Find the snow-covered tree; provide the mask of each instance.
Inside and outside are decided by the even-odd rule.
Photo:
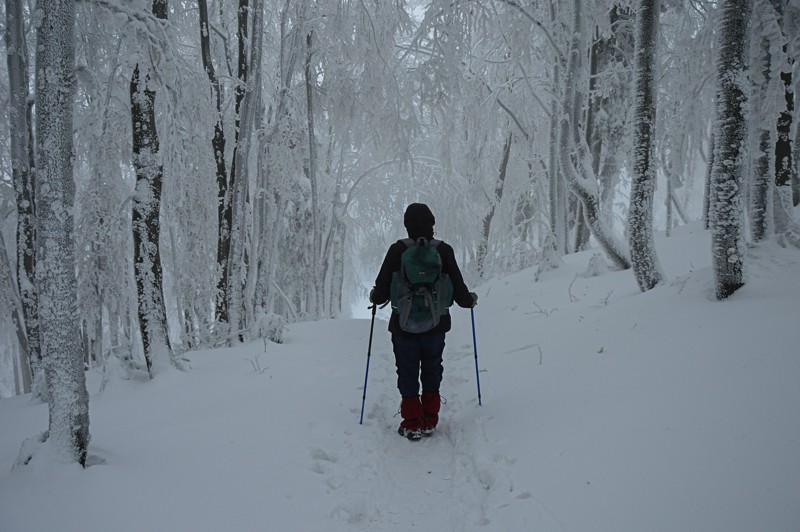
[[[793,226],[792,206],[793,158],[791,133],[794,110],[794,95],[793,74],[795,59],[793,55],[787,54],[789,47],[788,36],[785,31],[787,15],[787,8],[791,8],[789,0],[772,0],[772,5],[776,14],[780,51],[778,58],[778,67],[780,83],[780,94],[783,98],[778,98],[778,116],[775,128],[776,136],[774,147],[774,179],[775,189],[773,210],[775,219],[775,230],[780,234],[785,234],[795,230]],[[794,235],[791,240],[798,241],[798,235]],[[799,10],[800,6],[794,5],[794,11]],[[795,26],[791,20],[789,26]]]
[[[641,0],[638,6],[635,53],[635,85],[633,126],[634,130],[634,165],[628,216],[628,238],[633,271],[640,289],[644,291],[651,289],[663,278],[655,247],[653,235],[653,197],[656,179],[654,152],[656,109],[656,88],[657,70],[655,65],[659,22],[660,0]]]
[[[230,179],[232,219],[230,238],[231,242],[228,260],[228,283],[227,287],[229,326],[228,342],[232,345],[239,341],[239,335],[247,326],[245,313],[244,290],[247,277],[246,252],[250,223],[250,184],[249,161],[252,135],[260,96],[260,88],[252,81],[258,79],[261,61],[263,26],[263,6],[260,0],[252,0],[252,5],[248,5],[248,0],[240,0],[238,40],[239,44],[238,79],[236,102],[236,115],[237,133]],[[253,11],[253,37],[248,37],[248,18]]]
[[[24,29],[23,0],[6,0],[6,26],[5,37],[10,95],[9,119],[12,177],[16,197],[17,213],[16,244],[16,277],[23,321],[18,324],[25,332],[27,347],[24,351],[35,379],[43,379],[38,322],[38,299],[35,287],[36,254],[35,227],[35,204],[33,200],[34,178],[32,136],[29,94],[28,54]],[[35,392],[40,393],[42,387],[36,387]]]
[[[578,72],[579,55],[581,48],[582,10],[582,0],[575,0],[573,6],[572,38],[570,43],[566,74],[564,84],[565,89],[562,98],[562,111],[559,137],[560,155],[560,166],[570,190],[576,195],[581,202],[591,232],[609,258],[619,267],[625,269],[631,267],[627,250],[619,243],[601,216],[596,178],[593,172],[584,143],[574,135],[575,127],[574,119],[570,120],[576,111],[575,85]],[[575,164],[570,156],[573,149],[576,153]]]
[[[711,181],[711,209],[712,251],[716,298],[721,299],[727,298],[745,283],[744,266],[746,251],[744,233],[744,216],[742,190],[747,163],[747,93],[746,89],[748,48],[748,28],[752,11],[752,0],[727,0],[719,6],[720,21],[718,39],[717,74],[717,90],[714,163]]]
[[[130,84],[130,93],[133,148],[133,163],[137,177],[133,205],[133,219],[134,263],[138,302],[138,313],[145,358],[148,370],[152,375],[154,360],[163,356],[172,361],[174,357],[168,334],[166,312],[163,291],[163,276],[160,246],[160,212],[163,181],[163,173],[158,132],[156,128],[155,103],[156,92],[148,86],[150,66],[142,63],[135,65]],[[153,0],[153,13],[157,19],[166,20],[168,11],[166,0]]]
[[[11,321],[14,327],[16,339],[19,347],[19,363],[14,363],[14,377],[17,393],[31,393],[32,378],[31,371],[29,364],[28,346],[22,309],[22,305],[14,284],[13,269],[9,260],[2,231],[0,231],[0,305],[9,310]],[[5,319],[5,316],[0,316],[0,319]]]
[[[223,323],[228,322],[227,301],[228,263],[230,240],[230,198],[228,186],[228,170],[226,160],[226,138],[224,128],[224,117],[222,111],[222,100],[221,89],[211,52],[211,27],[209,23],[207,0],[198,0],[200,40],[202,64],[211,85],[211,96],[215,103],[216,115],[214,123],[214,130],[211,146],[215,163],[218,196],[217,201],[218,228],[217,261],[219,270],[218,293],[216,300],[216,321]]]
[[[73,176],[73,102],[75,82],[74,65],[75,42],[74,37],[74,0],[40,0],[37,9],[40,18],[37,29],[36,74],[37,181],[35,191],[37,210],[37,286],[38,290],[42,356],[49,396],[49,429],[46,436],[48,445],[61,460],[85,463],[89,438],[89,399],[86,387],[80,338],[80,323],[77,311],[77,290],[73,211],[75,188]]]
[[[752,240],[757,243],[773,233],[775,216],[773,216],[774,197],[773,190],[776,186],[775,155],[777,150],[775,126],[776,104],[775,83],[776,57],[777,47],[772,46],[780,41],[780,29],[777,14],[768,0],[757,0],[753,26],[751,73],[752,85],[751,94],[752,108],[750,133],[753,137],[754,147],[753,165],[747,193],[750,234]]]

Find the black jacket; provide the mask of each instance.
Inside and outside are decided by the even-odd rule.
[[[400,240],[390,246],[375,282],[375,288],[373,296],[373,303],[380,305],[389,300],[393,273],[400,270],[401,257],[406,248],[405,244]],[[453,248],[443,241],[437,247],[442,263],[442,272],[448,274],[453,284],[453,292],[454,302],[464,308],[472,307],[473,301],[456,261]],[[425,336],[445,333],[451,329],[451,319],[449,314],[442,315],[438,325],[430,331],[418,334],[409,333],[401,329],[399,325],[399,315],[393,311],[389,323],[388,329],[391,333],[404,336]]]

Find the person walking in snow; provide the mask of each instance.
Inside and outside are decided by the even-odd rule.
[[[391,300],[392,308],[388,329],[391,333],[397,371],[397,386],[402,398],[400,410],[402,418],[398,433],[412,440],[418,440],[424,435],[431,435],[438,424],[441,400],[439,392],[443,373],[442,357],[445,345],[445,334],[451,329],[451,319],[447,308],[454,302],[464,308],[473,308],[477,303],[478,296],[468,289],[458,266],[453,249],[450,245],[434,238],[435,217],[427,205],[420,203],[411,203],[404,213],[404,225],[410,238],[396,241],[389,248],[370,294],[370,302],[375,305],[381,305]],[[420,397],[420,380],[422,393]]]

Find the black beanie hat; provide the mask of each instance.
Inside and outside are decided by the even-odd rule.
[[[411,227],[428,226],[432,227],[435,223],[435,217],[427,205],[422,203],[412,203],[407,208],[404,215],[404,226],[407,228]]]

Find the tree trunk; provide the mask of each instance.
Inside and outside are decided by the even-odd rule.
[[[775,183],[777,187],[781,187],[781,193],[784,197],[787,208],[790,200],[794,166],[791,133],[794,109],[794,97],[793,72],[795,59],[789,52],[787,42],[796,37],[795,29],[796,21],[787,24],[786,13],[787,6],[790,2],[786,0],[772,0],[771,3],[777,15],[783,44],[780,69],[780,80],[783,86],[784,99],[783,104],[778,106],[779,115],[777,123],[777,137],[775,145]]]
[[[584,206],[578,197],[575,202],[574,217],[573,252],[578,252],[583,251],[587,248],[591,234],[584,213]],[[597,209],[599,213],[600,202],[598,200],[597,205]]]
[[[241,132],[241,108],[247,88],[247,80],[248,58],[247,54],[249,7],[249,0],[239,0],[237,12],[237,82],[235,88],[235,108],[234,147],[227,192],[221,224],[229,229],[227,267],[223,273],[227,275],[223,292],[226,299],[225,303],[228,327],[227,334],[228,342],[232,343],[239,333],[241,312],[241,279],[234,279],[234,274],[231,270],[236,268],[238,274],[242,273],[243,243],[239,241],[243,235],[237,227],[237,201],[243,201],[239,212],[243,211],[245,199],[241,190],[237,191],[240,170],[238,166],[242,160],[239,156]],[[231,309],[231,305],[239,305],[239,308]]]
[[[289,113],[289,90],[303,41],[302,25],[304,24],[307,2],[302,2],[294,18],[295,24],[291,39],[287,35],[286,28],[290,19],[290,1],[286,0],[281,14],[280,63],[280,85],[275,96],[274,112],[266,132],[260,139],[259,155],[263,157],[263,162],[259,166],[259,181],[262,195],[259,207],[266,227],[261,234],[265,241],[261,246],[261,265],[256,280],[260,297],[264,304],[266,312],[274,311],[279,313],[277,307],[285,302],[295,318],[297,317],[293,305],[281,290],[274,278],[281,258],[276,255],[284,232],[284,221],[280,218],[286,206],[286,201],[281,190],[280,176],[276,169],[280,167],[274,144],[277,139],[280,143],[280,134]]]
[[[792,159],[794,162],[794,172],[792,172],[792,206],[797,207],[800,203],[800,127],[796,127],[794,134],[794,147],[792,150]]]
[[[751,0],[728,0],[720,6],[720,18],[717,65],[718,85],[716,104],[717,123],[715,128],[717,138],[711,184],[712,238],[712,260],[715,277],[715,291],[717,299],[723,299],[729,296],[744,284],[744,265],[746,249],[744,240],[742,186],[746,163],[747,120],[744,112],[747,107],[747,97],[740,82],[747,77],[748,25],[752,10]]]
[[[14,285],[14,276],[12,272],[12,267],[7,254],[3,234],[0,230],[0,308],[8,309],[11,320],[15,328],[21,365],[22,389],[16,393],[29,393],[31,389],[31,377],[28,350],[29,350],[20,300]],[[15,382],[19,382],[19,371],[15,371]],[[16,362],[16,358],[12,353],[12,357]]]
[[[332,241],[332,261],[330,309],[329,313],[332,318],[340,318],[342,314],[342,307],[344,276],[345,269],[344,256],[344,248],[346,240],[346,226],[341,220],[340,216],[334,212],[333,230],[334,234]]]
[[[665,202],[666,215],[665,234],[666,237],[670,237],[672,228],[674,223],[673,207],[674,189],[671,176],[671,173],[668,169],[664,169],[665,178],[667,188]]]
[[[702,217],[704,230],[708,230],[713,226],[711,206],[712,171],[714,166],[715,138],[712,133],[709,140],[709,155],[705,180]]]
[[[775,173],[775,200],[774,211],[776,232],[785,233],[791,227],[793,219],[792,213],[793,201],[793,173],[794,169],[792,147],[791,131],[794,108],[794,96],[792,80],[792,61],[786,61],[781,70],[780,77],[783,84],[784,104],[781,108],[777,124],[777,137],[774,150],[775,159],[774,163]],[[787,48],[785,44],[783,48],[785,54]]]
[[[548,164],[548,172],[549,190],[548,194],[550,226],[554,248],[558,255],[563,255],[567,253],[568,245],[566,215],[566,199],[564,183],[559,171],[558,155],[559,151],[558,140],[558,99],[557,94],[560,87],[559,77],[560,67],[557,60],[553,67],[553,96],[550,120],[550,134]]]
[[[313,32],[309,32],[306,37],[305,86],[306,84],[307,126],[309,150],[308,167],[308,174],[311,190],[311,211],[312,227],[311,266],[313,277],[312,281],[313,285],[315,309],[312,314],[317,318],[323,312],[324,286],[323,268],[322,243],[320,216],[319,186],[317,176],[317,155],[316,138],[314,126],[314,116],[313,95],[316,82],[316,73],[312,65],[313,43]]]
[[[89,403],[81,351],[79,315],[77,308],[77,289],[74,226],[73,132],[74,64],[75,45],[74,36],[75,13],[73,0],[39,0],[37,10],[41,16],[37,33],[36,68],[36,126],[38,146],[37,183],[35,195],[37,207],[37,285],[40,297],[41,343],[45,373],[49,394],[49,417],[48,444],[64,461],[85,464],[89,439]]]
[[[785,0],[772,0],[771,4],[777,16],[782,46],[782,52],[780,56],[780,79],[783,89],[783,101],[778,103],[777,108],[779,114],[775,130],[776,136],[774,150],[774,186],[773,212],[775,232],[782,235],[795,230],[792,209],[796,204],[794,200],[796,177],[792,145],[791,132],[794,110],[794,90],[792,74],[795,58],[789,54],[787,42],[796,36],[796,21],[792,20],[787,23],[786,10],[789,2]],[[797,236],[792,236],[790,240],[795,241]]]
[[[134,195],[132,223],[133,231],[135,276],[138,300],[138,317],[148,372],[152,375],[155,358],[166,355],[171,362],[175,362],[168,336],[165,306],[163,292],[163,280],[159,239],[160,235],[159,215],[160,211],[163,176],[163,168],[160,161],[160,149],[155,117],[155,92],[147,86],[149,80],[148,67],[142,76],[138,63],[134,69],[130,85],[131,114],[133,133],[132,159],[136,175],[136,187]],[[157,18],[167,19],[167,0],[154,0],[153,11]]]
[[[229,345],[235,345],[240,339],[240,333],[248,325],[241,319],[244,310],[243,293],[247,273],[245,248],[247,221],[247,208],[249,192],[249,171],[248,164],[254,117],[257,107],[258,94],[250,80],[261,60],[260,39],[250,45],[251,55],[249,63],[246,44],[249,40],[247,19],[250,9],[247,0],[240,0],[239,17],[239,82],[243,90],[241,97],[241,106],[238,107],[237,118],[241,125],[234,153],[234,169],[231,173],[232,191],[233,222],[231,234],[231,250],[229,260],[230,277],[228,286],[230,325],[228,341]],[[253,27],[260,31],[262,6],[258,0],[254,0],[252,8],[255,15]],[[257,260],[251,253],[250,261]]]
[[[800,127],[795,127],[795,135],[793,151],[793,164],[794,168],[792,176],[792,205],[795,206],[800,205]]]
[[[483,222],[481,240],[478,246],[477,255],[477,263],[478,273],[481,278],[485,278],[486,270],[486,260],[488,252],[491,224],[496,210],[502,200],[513,135],[509,133],[503,147],[498,178],[495,185],[494,196],[492,199],[488,213],[484,217]]]
[[[263,169],[259,167],[263,159],[263,154],[259,150],[257,160],[257,172],[256,189],[253,197],[252,208],[247,210],[251,213],[251,232],[249,240],[247,270],[244,276],[245,280],[243,298],[244,314],[245,322],[251,326],[255,323],[256,289],[259,270],[264,266],[262,260],[264,241],[264,203],[256,198],[263,198],[264,190],[259,184],[259,179]],[[250,76],[252,80],[248,85],[252,93],[245,102],[250,116],[248,130],[253,131],[261,131],[263,127],[262,76],[261,60],[263,48],[263,4],[255,0],[252,7],[254,12],[253,19],[254,32],[250,66]],[[251,146],[252,141],[248,139],[247,146]]]
[[[572,132],[573,146],[577,147],[573,167],[581,168],[584,174],[584,179],[591,180],[591,188],[596,190],[599,182],[593,172],[593,164],[587,164],[586,157],[590,156],[589,152],[584,149],[585,136],[581,136],[580,124],[582,117],[581,112],[583,99],[582,92],[579,87],[573,86],[571,112],[569,116],[570,120],[570,128]],[[588,248],[591,232],[588,226],[588,222],[584,214],[584,206],[577,195],[573,212],[574,225],[573,246],[574,252],[579,252]],[[596,201],[596,211],[601,219],[600,210],[599,194],[595,191]],[[575,73],[580,67],[580,59],[575,62]],[[576,75],[574,81],[578,80]]]
[[[228,216],[230,199],[229,193],[227,168],[225,160],[226,140],[223,127],[220,89],[218,80],[216,76],[210,49],[210,29],[208,19],[207,0],[198,0],[200,31],[201,55],[204,69],[209,79],[216,108],[216,119],[212,141],[212,149],[216,167],[218,227],[217,260],[219,274],[217,287],[218,291],[216,305],[216,321],[227,324],[228,318],[227,300],[228,260],[230,245],[230,221]]]
[[[17,289],[21,300],[23,321],[19,324],[24,330],[28,348],[22,350],[27,360],[24,365],[29,366],[34,378],[43,379],[38,320],[38,300],[35,275],[36,265],[36,216],[33,192],[35,184],[33,161],[33,146],[31,140],[30,108],[28,104],[29,92],[28,56],[24,30],[23,2],[19,0],[6,0],[6,42],[8,73],[10,89],[9,119],[12,175],[17,211],[16,245],[17,249]]]
[[[670,197],[671,201],[670,203],[674,208],[684,225],[688,224],[689,220],[684,211],[684,207],[680,205],[677,197],[676,196],[674,187],[671,187]]]
[[[764,104],[769,94],[770,76],[772,66],[770,50],[770,40],[763,34],[760,38],[760,49],[759,64],[760,84],[754,84],[753,91],[753,117],[752,121],[759,141],[758,155],[756,159],[750,184],[748,205],[750,220],[750,234],[753,241],[758,242],[765,238],[772,220],[771,216],[773,179],[775,179],[772,162],[774,157],[772,135],[773,125],[771,115],[768,117],[763,115],[773,106]],[[754,72],[754,76],[759,75]]]
[[[587,168],[585,154],[582,146],[574,145],[578,152],[577,160],[582,172],[587,174],[590,178],[580,178],[570,158],[570,136],[573,126],[570,122],[570,118],[573,114],[574,87],[577,74],[580,45],[581,11],[581,0],[575,0],[574,4],[572,36],[563,96],[563,111],[561,115],[560,140],[560,158],[561,168],[570,189],[579,199],[584,209],[586,218],[591,232],[603,250],[618,267],[625,269],[630,268],[630,263],[622,246],[616,240],[601,219],[598,206],[598,195],[596,177],[591,174],[591,167]]]
[[[655,172],[654,143],[656,120],[656,58],[660,5],[660,0],[640,0],[637,18],[635,57],[634,137],[634,162],[628,218],[628,235],[632,266],[639,288],[644,292],[656,286],[663,278],[656,251],[653,235],[653,200],[656,178]]]

